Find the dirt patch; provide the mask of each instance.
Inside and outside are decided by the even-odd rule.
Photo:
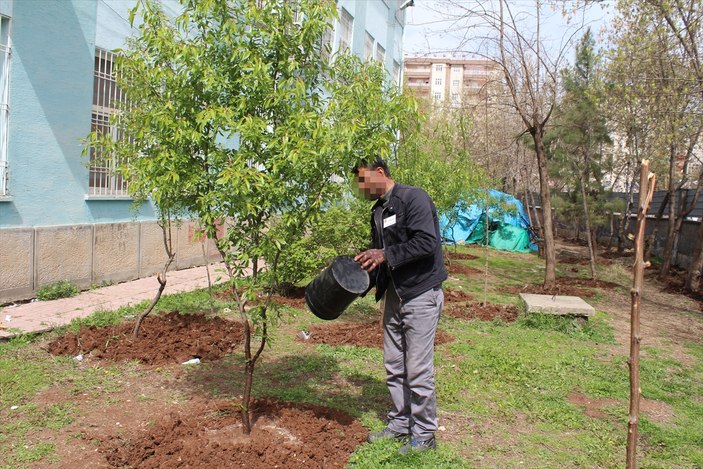
[[[383,328],[380,319],[372,322],[349,324],[351,323],[318,325],[313,325],[310,330],[308,339],[302,339],[299,335],[298,340],[315,344],[325,344],[335,346],[345,345],[366,347],[373,348],[383,348]],[[435,339],[435,345],[440,345],[454,340],[455,339],[444,331],[437,329]]]
[[[478,274],[483,274],[484,272],[483,270],[468,266],[460,263],[455,262],[446,266],[448,272],[453,275],[460,274],[468,276]]]
[[[350,455],[358,445],[364,442],[368,432],[351,416],[341,411],[305,404],[291,404],[268,400],[258,400],[253,405],[253,427],[251,435],[243,435],[238,402],[221,400],[217,401],[191,401],[163,416],[153,425],[115,436],[98,433],[87,435],[83,438],[95,442],[111,467],[161,468],[166,467],[210,468],[225,467],[272,468],[341,468],[346,465]]]
[[[477,256],[466,253],[458,252],[448,250],[446,251],[445,252],[445,257],[451,260],[474,260],[480,258]]]
[[[515,321],[519,314],[517,307],[513,305],[504,305],[488,303],[484,306],[481,302],[464,305],[453,305],[446,308],[443,312],[450,316],[461,319],[476,319],[486,321],[491,321],[496,319],[500,319],[509,322]]]
[[[149,316],[143,321],[138,339],[132,339],[131,333],[135,322],[126,322],[119,325],[98,328],[82,326],[78,333],[69,333],[49,343],[48,350],[50,354],[76,356],[82,353],[86,359],[104,359],[117,361],[136,360],[149,365],[158,365],[172,363],[181,363],[196,357],[208,361],[215,360],[236,351],[243,339],[243,328],[240,323],[216,317],[207,317],[202,314],[181,314],[175,311],[161,316]]]
[[[567,397],[569,402],[575,405],[583,408],[585,416],[586,415],[593,418],[606,418],[607,416],[603,409],[608,406],[619,404],[620,400],[610,399],[598,399],[590,397],[580,393],[572,392]]]
[[[473,301],[474,299],[473,295],[462,290],[450,289],[444,288],[444,302],[447,303],[464,302],[469,301]]]
[[[629,252],[605,251],[600,254],[600,256],[606,259],[616,259],[628,257],[633,257],[633,252]]]
[[[579,265],[590,265],[590,259],[588,258],[577,257],[565,256],[560,256],[558,260],[558,264]],[[608,266],[614,263],[611,259],[606,259],[597,257],[595,262],[599,265]]]
[[[584,409],[584,414],[593,418],[608,418],[607,414],[603,410],[605,407],[617,405],[623,408],[620,410],[625,413],[629,413],[629,403],[619,400],[606,398],[602,399],[592,398],[586,395],[572,391],[567,397],[569,402]],[[658,424],[665,424],[670,423],[673,419],[673,410],[671,406],[661,401],[642,398],[640,400],[640,412],[651,421]]]
[[[569,277],[561,277],[556,279],[556,286],[546,290],[542,284],[528,284],[521,286],[508,287],[498,290],[503,292],[516,294],[525,293],[553,295],[562,295],[584,297],[593,297],[595,293],[591,288],[610,290],[621,286],[615,283],[596,279],[597,280],[583,278]]]

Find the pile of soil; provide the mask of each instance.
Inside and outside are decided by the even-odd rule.
[[[511,322],[516,320],[519,314],[517,307],[513,305],[503,305],[487,303],[485,306],[480,302],[463,305],[452,305],[444,309],[443,313],[456,318],[463,319],[476,319],[486,321],[492,321],[496,319],[500,319],[506,322]]]
[[[383,328],[380,319],[372,322],[362,323],[344,323],[338,324],[316,325],[311,326],[308,339],[302,339],[298,336],[298,340],[314,344],[325,344],[333,346],[347,345],[374,348],[383,348]],[[440,345],[454,340],[454,338],[446,333],[438,329],[435,338],[435,345]]]
[[[473,295],[462,290],[449,289],[445,288],[443,292],[444,294],[444,300],[445,304],[452,303],[460,302],[473,301],[474,299]]]
[[[528,284],[521,286],[508,287],[500,289],[501,292],[516,294],[524,293],[586,297],[592,297],[596,293],[589,288],[610,289],[621,286],[612,282],[582,278],[570,277],[561,277],[556,279],[556,286],[546,290],[542,284]]]
[[[256,400],[252,407],[254,411],[252,433],[248,436],[243,434],[238,402],[229,401],[189,402],[187,408],[165,415],[153,426],[143,428],[129,434],[114,436],[101,433],[83,437],[98,442],[99,451],[104,454],[111,467],[134,467],[145,468],[182,467],[206,469],[232,467],[263,468],[343,468],[356,447],[364,442],[368,433],[358,421],[342,411],[306,404],[283,403],[271,400]]]
[[[685,287],[686,271],[674,271],[672,268],[672,271],[665,281],[661,289],[662,292],[683,295],[695,301],[699,302],[699,307],[702,312],[703,310],[703,292],[694,292],[686,290]],[[656,278],[659,272],[647,272],[646,276]]]
[[[448,250],[446,251],[445,252],[445,257],[451,260],[473,260],[478,259],[478,256],[472,255],[467,253],[457,252],[449,250]]]
[[[216,317],[209,318],[202,314],[181,314],[176,311],[160,316],[148,316],[142,324],[137,339],[132,339],[133,321],[106,327],[81,326],[79,333],[69,333],[56,339],[48,345],[48,350],[50,354],[75,356],[82,354],[93,359],[104,359],[117,361],[128,360],[137,360],[148,365],[157,365],[173,363],[181,363],[196,357],[209,361],[215,360],[236,351],[243,340],[243,328],[240,323]]]
[[[455,262],[446,266],[449,274],[460,274],[469,276],[473,274],[483,274],[484,272],[483,270],[468,266]]]

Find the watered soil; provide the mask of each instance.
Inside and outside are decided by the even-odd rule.
[[[117,436],[98,433],[84,436],[97,444],[99,452],[103,453],[110,467],[169,468],[201,468],[205,469],[242,467],[258,469],[281,468],[344,468],[353,450],[366,439],[368,432],[357,420],[342,411],[306,404],[287,404],[271,400],[257,400],[253,405],[253,428],[250,436],[243,435],[239,403],[229,400],[189,401],[187,412],[177,409],[162,417],[152,426]]]
[[[148,316],[141,325],[139,334],[136,339],[131,338],[134,322],[126,322],[119,325],[99,328],[82,326],[78,333],[69,333],[51,342],[48,347],[49,353],[56,355],[83,356],[84,359],[92,360],[96,359],[120,361],[127,360],[136,360],[148,365],[157,365],[179,363],[195,358],[212,361],[239,350],[243,337],[243,327],[240,323],[216,317],[209,318],[202,314],[182,315],[175,311],[161,316]]]
[[[347,323],[315,325],[311,326],[307,340],[298,335],[298,340],[309,343],[316,344],[325,344],[335,346],[343,345],[358,346],[374,348],[383,348],[383,328],[380,319],[372,322],[360,323]],[[438,328],[435,337],[435,345],[440,345],[454,340],[454,338]]]
[[[618,284],[606,281],[571,277],[561,277],[556,279],[556,283],[555,287],[546,289],[542,284],[528,284],[521,286],[508,287],[500,289],[500,291],[514,294],[525,293],[551,295],[587,297],[591,297],[595,295],[594,289],[602,289],[611,290],[616,287],[621,287]]]

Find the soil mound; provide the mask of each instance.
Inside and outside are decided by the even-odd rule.
[[[473,255],[466,253],[459,252],[455,252],[450,250],[446,251],[445,252],[445,257],[446,257],[451,260],[473,260],[478,259],[478,256]]]
[[[251,435],[243,435],[238,401],[189,402],[186,414],[182,409],[165,416],[151,427],[143,428],[137,433],[117,436],[91,435],[85,437],[99,442],[99,451],[103,453],[111,467],[166,468],[181,467],[205,469],[243,467],[256,469],[283,468],[343,468],[356,447],[365,441],[368,431],[351,416],[341,411],[307,404],[282,403],[271,400],[258,400],[253,405],[253,426]]]
[[[297,339],[314,344],[325,344],[335,346],[345,345],[366,347],[373,348],[383,348],[383,328],[380,319],[372,322],[362,323],[349,323],[337,324],[315,325],[311,327],[309,339]],[[452,336],[438,329],[435,338],[435,345],[440,345],[455,340]]]
[[[449,274],[460,274],[469,276],[473,274],[483,274],[484,272],[483,270],[461,264],[456,262],[446,266],[447,270]]]
[[[513,305],[504,305],[488,303],[484,306],[481,302],[462,305],[453,305],[445,308],[444,313],[450,316],[461,319],[476,319],[486,321],[491,321],[496,319],[500,319],[507,322],[511,322],[516,320],[519,313],[517,307]]]
[[[458,302],[473,301],[474,299],[473,295],[462,290],[448,289],[444,288],[444,299],[445,303],[453,303]]]
[[[114,326],[100,327],[82,326],[78,333],[70,333],[58,338],[49,344],[48,349],[50,354],[76,356],[80,354],[87,355],[92,359],[104,359],[117,361],[128,360],[136,360],[149,365],[157,365],[182,362],[197,357],[210,362],[236,351],[243,339],[243,328],[240,323],[216,317],[208,318],[203,314],[182,314],[175,312],[160,316],[148,316],[141,325],[140,333],[137,339],[133,339],[131,334],[134,326],[133,320]]]

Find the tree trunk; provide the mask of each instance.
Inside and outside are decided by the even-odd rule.
[[[633,268],[633,287],[631,291],[631,328],[630,355],[628,360],[630,383],[630,394],[628,428],[626,452],[626,469],[636,469],[636,451],[638,436],[638,426],[640,395],[641,395],[639,373],[639,354],[641,338],[640,331],[640,313],[641,295],[644,273],[644,259],[643,255],[645,226],[647,210],[652,197],[655,181],[654,175],[649,175],[649,161],[644,160],[641,167],[640,182],[640,202],[638,212],[635,241],[635,262]]]
[[[658,277],[661,281],[667,275],[671,265],[671,257],[673,249],[677,218],[677,188],[674,182],[676,158],[676,150],[674,145],[670,146],[670,163],[669,184],[668,191],[669,197],[668,214],[667,233],[665,245],[662,257],[662,264]]]
[[[596,263],[594,243],[593,244],[589,211],[588,209],[587,194],[585,186],[585,170],[581,169],[579,173],[581,189],[582,203],[583,207],[587,241],[589,252],[590,267],[591,273],[591,278],[595,280],[596,278]]]
[[[691,292],[697,292],[699,289],[701,270],[703,267],[703,219],[699,223],[697,240],[689,269],[687,273],[684,290]]]
[[[162,231],[164,246],[167,256],[167,260],[162,270],[157,276],[157,280],[159,284],[159,288],[147,309],[142,312],[136,320],[132,333],[132,338],[137,339],[141,325],[144,320],[151,312],[160,299],[166,286],[168,269],[175,258],[175,253],[173,250],[170,213],[166,217],[161,219],[159,223]]]
[[[536,152],[540,185],[540,194],[542,201],[543,227],[545,251],[545,270],[544,285],[545,289],[552,289],[556,283],[556,268],[555,247],[549,181],[547,169],[547,159],[543,139],[543,126],[538,126],[531,131],[534,140]],[[536,118],[534,122],[540,122]]]

